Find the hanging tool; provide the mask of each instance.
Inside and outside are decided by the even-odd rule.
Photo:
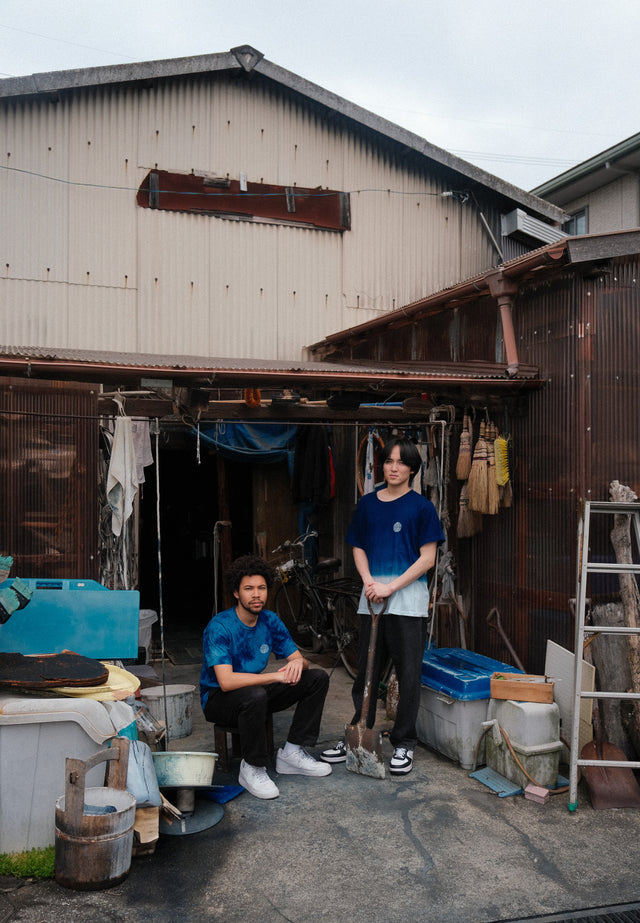
[[[513,660],[515,666],[524,673],[527,672],[525,668],[516,653],[501,625],[499,611],[494,607],[489,613],[487,617],[487,624],[491,627],[498,631],[508,650]]]
[[[382,754],[382,740],[380,732],[366,726],[371,699],[371,691],[379,621],[386,610],[387,600],[385,599],[380,611],[375,613],[369,600],[367,601],[371,617],[371,624],[362,704],[359,721],[354,725],[345,725],[346,769],[352,772],[370,776],[376,778],[385,778],[385,770]]]

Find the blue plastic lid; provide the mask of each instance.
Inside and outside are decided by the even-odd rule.
[[[508,664],[462,648],[425,649],[422,666],[422,684],[432,689],[443,692],[452,698],[463,700],[490,699],[490,677],[495,672],[521,673],[522,671]]]

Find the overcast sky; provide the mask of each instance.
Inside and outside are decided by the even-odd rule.
[[[528,190],[640,131],[636,100],[640,84],[640,4],[632,0],[371,0],[174,0],[70,0],[0,0],[0,71],[1,77],[220,52],[242,44],[254,45],[269,60],[404,127],[517,186]]]

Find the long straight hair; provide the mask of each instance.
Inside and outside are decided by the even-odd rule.
[[[383,463],[388,460],[394,448],[398,446],[400,453],[400,458],[402,462],[410,468],[411,475],[415,476],[419,470],[422,462],[419,450],[411,440],[405,437],[394,437],[385,443],[382,457]]]

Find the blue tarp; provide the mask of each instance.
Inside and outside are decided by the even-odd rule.
[[[221,421],[214,423],[201,423],[199,430],[201,439],[214,446],[223,457],[238,461],[272,463],[287,460],[290,471],[293,465],[296,432],[297,426],[290,424],[251,424]],[[197,436],[198,429],[194,427],[194,432]]]

